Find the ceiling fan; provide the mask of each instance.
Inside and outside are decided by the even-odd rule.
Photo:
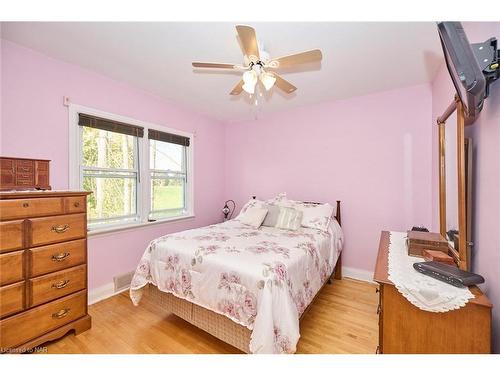
[[[283,68],[288,68],[296,65],[321,61],[322,55],[320,50],[316,49],[286,56],[274,59],[270,59],[267,53],[259,49],[255,31],[252,27],[243,25],[237,25],[236,28],[242,47],[245,57],[245,65],[222,63],[213,63],[193,62],[192,66],[196,68],[225,69],[244,71],[242,78],[229,94],[232,95],[239,95],[243,90],[250,94],[254,94],[259,79],[267,92],[275,85],[286,93],[293,93],[297,88],[274,71]]]

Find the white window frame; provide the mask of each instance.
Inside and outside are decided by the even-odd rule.
[[[180,179],[179,175],[182,175],[182,179],[184,180],[184,187],[187,188],[188,184],[188,177],[187,173],[188,169],[187,162],[188,159],[187,154],[189,147],[184,147],[184,152],[182,156],[182,164],[185,168],[185,172],[184,170],[180,172],[176,171],[159,169],[151,169],[149,164],[148,166],[149,178],[151,179],[153,174],[157,174],[155,178],[158,179]],[[171,211],[176,209],[177,208],[171,209],[153,211],[149,211],[149,216],[154,213],[158,214],[158,213]],[[184,200],[184,208],[186,208],[187,204],[186,194],[184,192],[183,202]],[[161,176],[165,174],[177,175],[177,177],[171,177]],[[154,220],[162,220],[160,218]],[[156,142],[162,142],[161,140]],[[152,202],[150,199],[150,205]],[[150,144],[147,145],[150,146]],[[147,154],[150,155],[150,153]]]
[[[140,221],[140,207],[142,203],[140,197],[140,193],[142,190],[140,174],[139,153],[139,138],[134,136],[134,143],[133,147],[134,151],[134,167],[129,169],[111,168],[106,168],[83,166],[80,162],[82,160],[83,156],[81,152],[79,154],[79,161],[80,174],[79,181],[81,190],[84,176],[94,173],[94,177],[100,176],[102,177],[113,176],[113,174],[117,175],[122,172],[135,174],[136,187],[135,202],[136,211],[135,215],[128,215],[109,218],[116,220],[122,219],[123,220],[119,225],[127,223],[136,223]],[[109,224],[95,225],[89,228],[102,228],[115,225],[111,223]],[[83,126],[79,126],[80,145],[82,140]],[[89,226],[91,225],[89,219],[88,221]]]
[[[137,156],[139,160],[138,171],[140,177],[137,182],[137,219],[133,222],[100,225],[89,229],[89,235],[133,229],[140,227],[188,219],[195,217],[194,208],[194,134],[155,124],[75,104],[70,104],[68,108],[69,118],[69,188],[73,190],[83,190],[83,169],[81,165],[82,148],[82,127],[78,125],[78,114],[82,113],[139,126],[144,128],[144,137],[138,139],[138,144]],[[190,146],[186,148],[186,160],[187,176],[185,194],[186,212],[182,215],[150,221],[148,220],[151,202],[151,184],[150,173],[148,128],[187,137],[190,141]]]

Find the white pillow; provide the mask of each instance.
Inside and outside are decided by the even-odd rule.
[[[259,228],[263,222],[268,212],[267,208],[249,207],[244,213],[240,214],[238,218],[241,223],[249,225],[255,228]]]
[[[268,204],[266,208],[268,209],[268,212],[262,224],[262,226],[275,227],[280,213],[280,206],[272,204]]]
[[[303,213],[302,219],[301,226],[314,229],[318,229],[323,231],[327,231],[330,223],[334,208],[333,206],[327,203],[325,204],[317,204],[307,203],[296,201],[286,199],[286,200],[281,201],[281,205],[286,207],[290,207],[300,211]]]
[[[280,207],[279,215],[275,227],[278,228],[292,230],[296,230],[300,228],[303,214],[302,212],[293,208],[285,207]]]
[[[316,205],[312,205],[304,204],[300,207],[296,207],[296,209],[301,210],[303,214],[301,226],[305,227],[327,231],[330,223],[334,208],[330,204],[326,203],[327,204]]]
[[[237,219],[239,220],[240,218],[249,208],[253,207],[262,208],[266,208],[267,206],[268,205],[264,202],[260,200],[256,199],[250,199],[242,208],[236,218]]]

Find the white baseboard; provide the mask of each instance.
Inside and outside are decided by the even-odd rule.
[[[88,305],[91,305],[105,299],[109,298],[122,292],[128,289],[128,287],[122,289],[118,291],[114,291],[114,283],[112,282],[93,289],[88,291]]]
[[[367,282],[374,283],[373,278],[373,272],[367,270],[348,267],[342,267],[342,276],[345,277],[354,279]]]

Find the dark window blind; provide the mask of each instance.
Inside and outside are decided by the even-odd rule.
[[[144,137],[144,128],[137,126],[124,123],[94,116],[81,113],[80,112],[78,125],[83,126],[114,132],[137,137]]]
[[[190,139],[187,137],[169,133],[151,129],[148,129],[148,138],[154,140],[171,143],[180,145],[188,147],[190,144]]]

